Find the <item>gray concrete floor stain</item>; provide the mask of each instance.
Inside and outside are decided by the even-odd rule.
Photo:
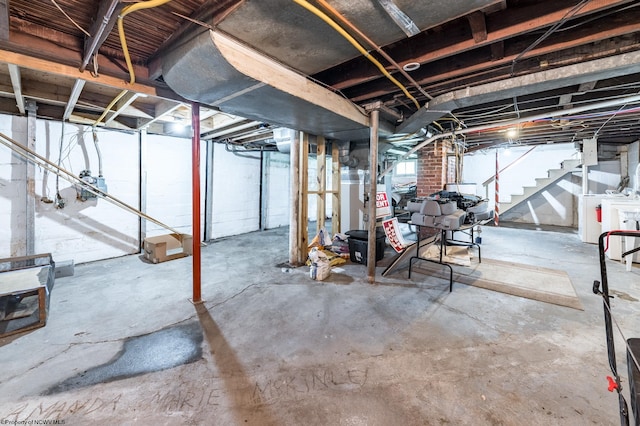
[[[69,378],[55,385],[42,394],[50,395],[75,389],[132,377],[148,373],[155,372],[198,361],[202,356],[202,347],[203,335],[199,323],[192,322],[187,324],[169,327],[144,335],[126,339],[121,350],[114,359],[107,363],[90,369],[74,377]]]
[[[203,248],[202,305],[192,305],[191,257],[154,265],[141,262],[137,255],[77,266],[74,276],[56,280],[47,327],[0,341],[0,421],[65,420],[65,424],[218,425],[470,425],[487,426],[619,424],[617,396],[607,391],[606,375],[610,375],[604,331],[602,298],[592,293],[593,280],[600,279],[597,246],[581,243],[575,231],[555,232],[504,227],[483,229],[482,257],[562,270],[568,274],[585,311],[577,310],[457,283],[449,294],[447,281],[422,273],[408,279],[406,270],[381,278],[383,266],[378,263],[376,285],[368,284],[366,266],[349,263],[334,271],[326,281],[311,281],[308,267],[290,268],[281,263],[287,258],[288,230],[284,228],[220,239]],[[635,337],[640,329],[640,264],[627,271],[621,262],[608,261],[609,288],[621,294],[610,301],[617,322],[628,337]],[[190,363],[115,380],[108,372],[110,363],[118,363],[120,373],[129,374],[123,342],[141,345],[130,350],[148,367],[148,357],[173,355],[163,332],[178,329],[185,333],[192,348],[202,348]],[[625,395],[629,392],[623,343],[616,346]],[[73,381],[87,370],[95,383]],[[102,380],[91,370],[102,368]],[[156,341],[138,339],[155,335]],[[58,393],[42,394],[57,387]],[[166,352],[156,354],[157,345]]]

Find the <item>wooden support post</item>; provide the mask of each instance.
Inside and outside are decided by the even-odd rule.
[[[317,182],[318,186],[317,195],[318,195],[317,202],[317,222],[316,233],[318,233],[321,229],[325,227],[326,207],[326,145],[325,138],[321,136],[317,136]]]
[[[148,140],[146,128],[139,130],[139,179],[139,201],[138,210],[144,213],[147,213],[147,166],[146,168],[147,160],[147,142]],[[139,249],[142,253],[144,249],[144,241],[147,235],[147,220],[141,216],[139,216]]]
[[[299,246],[299,236],[300,228],[299,224],[300,216],[300,182],[299,178],[300,174],[300,132],[291,130],[289,131],[293,133],[291,136],[290,151],[290,212],[289,245],[289,263],[296,266],[300,264],[298,259],[298,255],[300,251]]]
[[[341,185],[341,175],[339,157],[339,150],[338,145],[334,140],[332,143],[332,197],[332,234],[341,233],[341,219],[340,215],[341,197],[340,191]]]
[[[205,174],[205,203],[204,226],[204,240],[207,241],[213,239],[213,189],[214,181],[213,177],[214,173],[213,166],[214,168],[214,157],[215,153],[214,144],[212,140],[205,141],[206,147]]]
[[[35,202],[36,198],[35,187],[35,164],[30,161],[25,161],[26,173],[26,213],[25,218],[26,232],[25,237],[26,242],[25,249],[25,255],[29,256],[35,254]],[[27,148],[34,152],[36,151],[36,115],[37,107],[34,101],[29,100],[25,103],[25,107],[27,114]]]
[[[308,168],[309,146],[309,134],[302,132],[299,153],[300,159],[299,178],[298,176],[300,192],[298,223],[298,253],[297,262],[299,265],[304,264],[308,255]]]
[[[374,109],[370,111],[370,156],[369,160],[370,182],[368,205],[368,244],[367,255],[368,277],[369,283],[375,283],[376,253],[376,202],[377,186],[378,144],[379,118],[379,109]]]

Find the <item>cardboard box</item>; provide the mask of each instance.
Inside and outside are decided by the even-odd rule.
[[[192,236],[187,234],[176,234],[172,234],[162,235],[145,238],[144,243],[144,257],[148,260],[154,263],[158,263],[176,259],[188,256],[192,254]]]

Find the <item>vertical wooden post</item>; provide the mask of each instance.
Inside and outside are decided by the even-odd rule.
[[[302,132],[299,151],[300,159],[299,177],[300,193],[300,203],[298,229],[298,247],[299,249],[297,263],[301,265],[305,262],[308,255],[308,168],[309,146],[309,134]]]
[[[192,249],[193,271],[193,292],[192,301],[194,304],[202,302],[201,293],[201,237],[200,178],[200,117],[199,104],[194,102],[191,106],[192,110],[192,207],[192,237],[193,245]]]
[[[376,253],[376,202],[377,186],[378,144],[379,116],[379,109],[374,109],[370,111],[370,156],[369,161],[370,179],[370,183],[368,207],[368,244],[367,255],[368,277],[369,283],[375,283]]]
[[[341,233],[341,219],[340,214],[341,200],[341,196],[340,192],[341,188],[341,175],[339,157],[339,148],[337,142],[333,140],[332,145],[332,153],[331,151],[332,159],[332,234]]]
[[[291,140],[290,145],[290,211],[289,244],[289,263],[292,265],[299,265],[298,255],[300,251],[299,246],[299,236],[300,228],[299,224],[300,216],[300,182],[299,178],[300,174],[300,132],[291,130],[290,136]]]
[[[213,171],[214,165],[215,145],[213,141],[209,140],[204,142],[206,147],[205,152],[206,152],[205,165],[205,192],[204,199],[205,203],[204,220],[204,242],[213,239],[213,195],[214,175]]]
[[[496,149],[495,154],[495,181],[494,179],[495,187],[495,195],[494,218],[494,222],[495,226],[499,226],[499,199],[500,201],[499,194],[499,168],[498,153],[498,149]]]
[[[31,255],[35,254],[35,202],[36,198],[35,189],[35,164],[29,160],[25,160],[26,174],[26,215],[25,219],[26,229],[26,238],[25,255]],[[25,107],[27,114],[27,148],[35,152],[36,150],[36,115],[37,107],[35,101],[27,100]]]
[[[316,233],[318,233],[321,229],[325,227],[326,207],[326,176],[327,178],[326,169],[326,142],[324,137],[318,135],[317,140],[317,185],[317,222]]]
[[[147,130],[145,128],[139,130],[139,179],[139,185],[138,189],[139,193],[139,203],[138,207],[141,212],[147,213],[147,170],[146,166],[147,162]],[[139,217],[139,249],[142,253],[144,249],[144,240],[146,239],[147,231],[147,220],[140,216]]]

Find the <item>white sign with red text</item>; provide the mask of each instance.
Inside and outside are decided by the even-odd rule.
[[[383,218],[391,215],[391,209],[386,192],[378,192],[376,195],[376,218]]]
[[[390,244],[394,250],[398,253],[402,252],[406,247],[408,245],[401,232],[399,228],[399,224],[397,218],[393,218],[389,219],[382,222],[382,225]]]

